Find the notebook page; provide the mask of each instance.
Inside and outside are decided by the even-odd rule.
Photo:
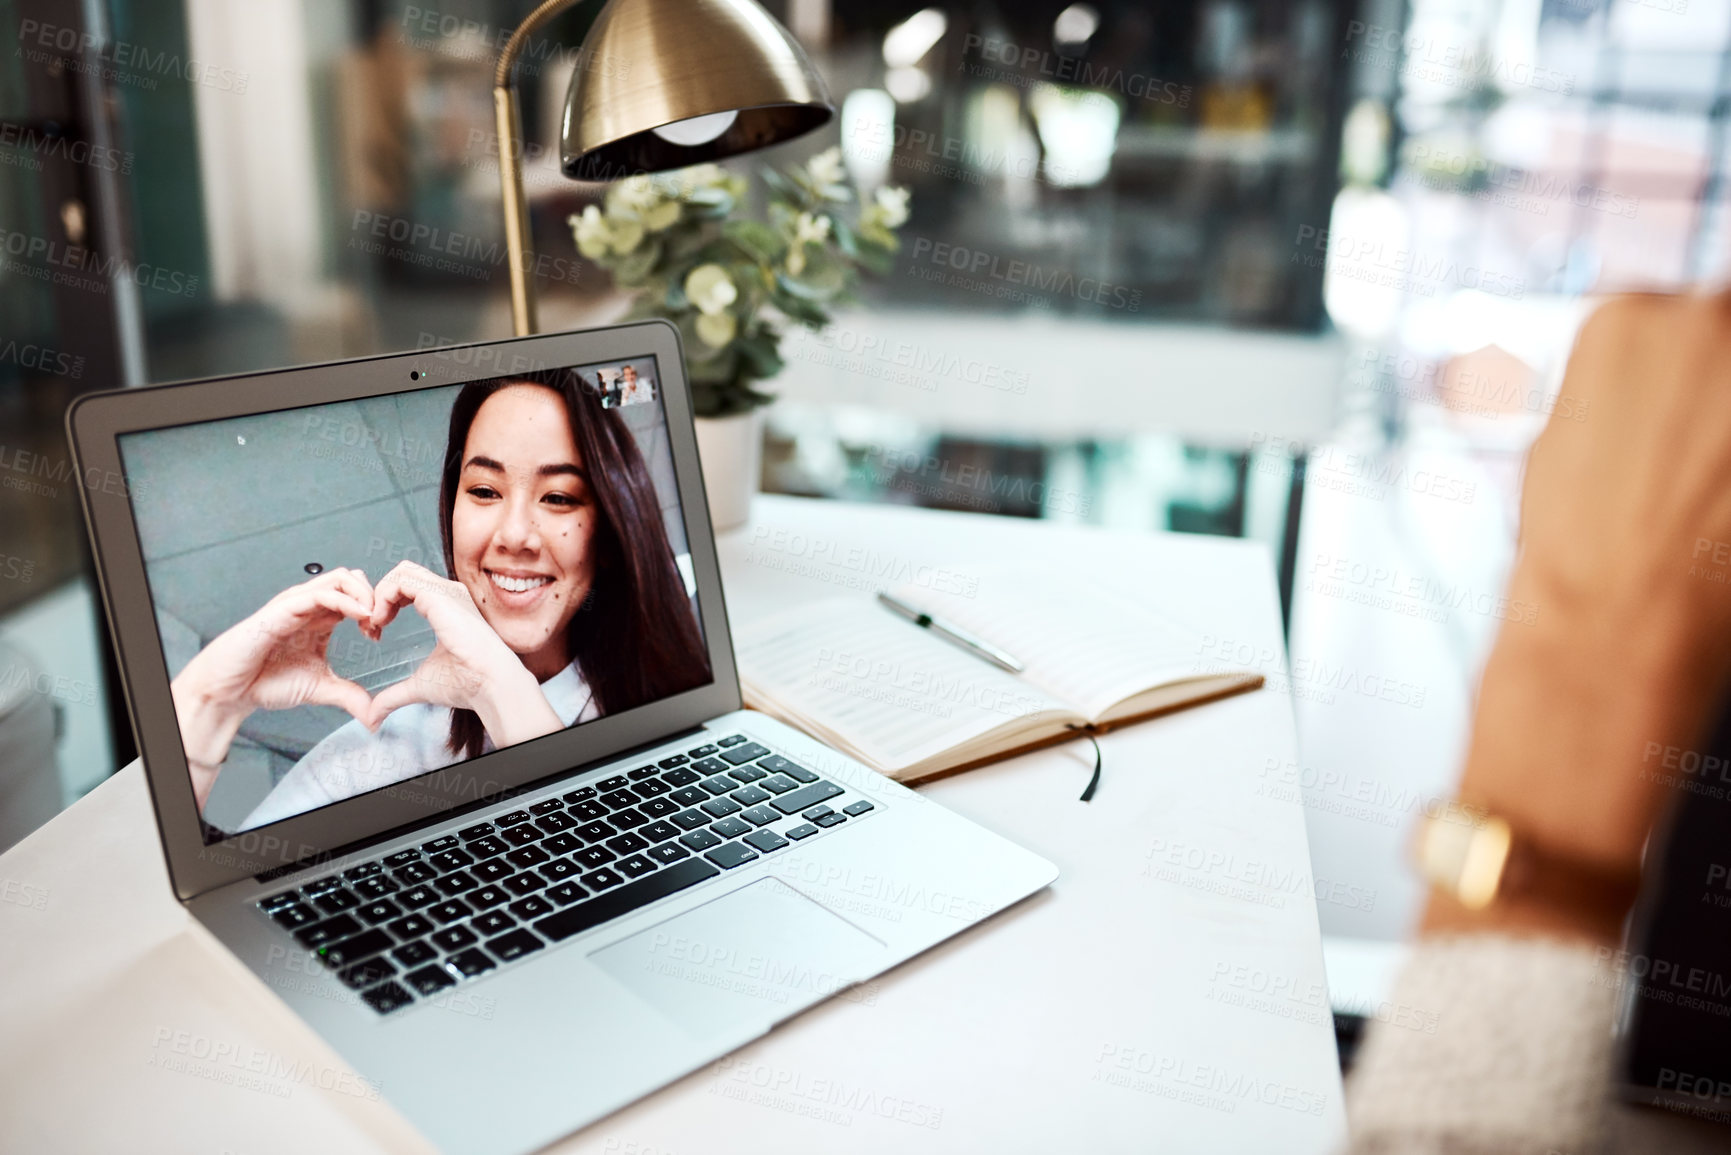
[[[908,603],[953,622],[1006,650],[1025,665],[1024,679],[1093,719],[1123,700],[1150,688],[1211,672],[1197,665],[1201,636],[1117,591],[1057,571],[1032,568],[982,573],[977,598],[905,586],[893,592]]]
[[[888,772],[912,765],[1004,727],[1022,724],[1035,717],[1068,710],[1026,682],[930,634],[871,600],[832,599],[801,606],[748,627],[736,639],[736,654],[747,697],[775,704],[811,731],[827,730],[869,763]]]

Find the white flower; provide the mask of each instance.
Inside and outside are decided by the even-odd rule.
[[[724,183],[728,175],[719,165],[712,163],[704,163],[685,169],[679,174],[684,192],[688,192]]]
[[[709,347],[719,349],[724,347],[732,341],[737,331],[736,319],[732,313],[723,311],[715,314],[706,313],[700,314],[696,321],[696,330],[701,341]]]
[[[807,163],[807,170],[813,183],[820,189],[826,189],[841,182],[845,173],[840,146],[833,146],[814,157]]]
[[[610,244],[615,254],[622,256],[628,254],[637,248],[644,235],[644,229],[641,222],[631,217],[615,217],[608,223],[611,235]]]
[[[675,200],[666,200],[658,203],[641,214],[642,223],[645,229],[651,232],[658,232],[670,227],[681,218],[681,204]]]
[[[801,212],[795,222],[795,236],[788,251],[786,264],[789,273],[796,277],[802,274],[806,265],[805,245],[809,243],[821,243],[829,237],[831,223],[828,216],[815,216],[808,212]]]
[[[692,303],[704,316],[721,316],[737,300],[738,290],[723,267],[712,262],[695,267],[687,276],[684,283],[685,292]],[[730,336],[726,339],[731,339],[731,315],[729,315]],[[709,342],[718,346],[727,341]]]
[[[590,260],[599,260],[607,254],[612,238],[611,231],[599,208],[594,205],[588,205],[581,216],[574,215],[568,219],[573,228],[577,244],[581,253]]]
[[[877,209],[880,223],[887,228],[893,229],[899,227],[908,220],[910,192],[907,188],[883,186],[877,189],[874,196],[874,204]]]
[[[649,209],[661,198],[651,178],[644,175],[636,175],[619,182],[610,190],[610,199],[623,209],[640,213]]]

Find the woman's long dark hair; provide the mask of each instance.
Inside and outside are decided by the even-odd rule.
[[[591,590],[567,625],[567,643],[602,715],[619,712],[708,683],[711,679],[708,656],[666,534],[660,502],[633,435],[616,410],[602,408],[597,387],[567,368],[469,383],[461,389],[452,410],[440,490],[440,525],[447,576],[456,581],[452,521],[466,441],[477,412],[486,400],[511,384],[528,383],[552,389],[563,401],[599,517],[590,547],[594,554]],[[452,711],[449,749],[470,759],[482,753],[485,730],[476,712],[458,708]]]

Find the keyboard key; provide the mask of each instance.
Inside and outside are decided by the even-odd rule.
[[[466,849],[478,859],[484,860],[495,857],[505,852],[510,848],[510,844],[495,835],[485,835],[466,845]]]
[[[467,949],[446,959],[447,966],[455,970],[464,977],[471,978],[495,968],[496,964],[493,959],[478,949]]]
[[[575,881],[568,880],[548,889],[545,893],[547,897],[562,906],[566,906],[586,896],[587,892]]]
[[[723,839],[733,838],[751,831],[755,828],[741,817],[729,817],[711,825],[710,830]]]
[[[330,875],[303,886],[302,891],[308,898],[315,898],[342,888],[344,882],[339,875]]]
[[[554,834],[568,830],[578,825],[579,820],[566,813],[560,812],[536,819],[536,825],[541,829],[549,834]]]
[[[369,925],[375,925],[403,915],[402,909],[387,899],[364,904],[356,909],[356,914]]]
[[[717,745],[723,748],[728,748],[749,740],[743,735],[736,734],[718,740]]]
[[[754,806],[772,797],[771,793],[753,786],[746,786],[732,792],[728,796],[741,805],[747,807]]]
[[[472,945],[478,941],[478,936],[466,926],[454,926],[442,929],[430,936],[431,942],[442,950],[450,952]]]
[[[646,848],[649,844],[644,838],[632,833],[627,833],[608,840],[605,845],[617,854],[628,854]]]
[[[679,842],[693,850],[701,851],[720,844],[723,840],[720,836],[707,829],[695,830],[680,837]]]
[[[532,895],[512,903],[507,909],[519,917],[526,920],[539,917],[552,912],[555,908],[553,904],[542,895]]]
[[[625,787],[629,782],[623,774],[607,778],[595,784],[597,789],[602,794]]]
[[[472,911],[470,907],[462,901],[457,899],[451,899],[436,904],[426,909],[426,915],[441,924],[448,924],[459,920],[469,915]]]
[[[553,941],[560,941],[712,877],[718,873],[715,867],[698,859],[692,859],[653,873],[639,880],[585,902],[571,906],[537,922],[533,929]]]
[[[354,884],[353,888],[356,893],[368,901],[382,898],[400,889],[399,883],[389,875],[380,874],[363,880]]]
[[[786,847],[790,843],[772,830],[760,829],[747,836],[740,841],[765,854]]]
[[[412,967],[435,960],[439,954],[428,942],[418,939],[391,950],[391,955],[405,966]]]
[[[840,824],[846,821],[846,816],[840,813],[833,812],[816,820],[816,824],[820,827],[827,828]]]
[[[394,870],[419,860],[421,856],[419,848],[412,848],[390,855],[383,860],[383,865]]]
[[[662,818],[677,812],[681,807],[669,798],[661,797],[648,799],[637,808],[652,818]]]
[[[321,915],[312,908],[299,903],[282,907],[271,914],[273,920],[286,929],[292,931],[312,924],[320,919]]]
[[[514,847],[521,847],[539,840],[544,836],[544,832],[532,824],[519,824],[506,829],[500,836],[504,841]]]
[[[354,918],[346,914],[341,914],[294,931],[294,937],[305,947],[311,949],[340,940],[362,931],[362,925]]]
[[[742,765],[730,771],[729,776],[745,783],[754,782],[768,776],[766,771],[751,765]]]
[[[752,761],[770,753],[768,749],[756,743],[748,743],[722,751],[720,758],[731,765],[736,766]]]
[[[658,773],[657,768],[653,765],[640,767],[628,772],[626,776],[630,782],[637,783],[652,778]]]
[[[377,956],[355,964],[342,970],[339,975],[340,979],[351,988],[360,989],[394,976],[397,972],[396,963],[384,956]]]
[[[487,910],[509,901],[514,896],[499,885],[489,884],[471,893],[466,900],[477,910]]]
[[[494,826],[489,822],[484,822],[461,829],[458,833],[458,837],[466,843],[494,833]]]
[[[661,760],[656,764],[663,769],[671,769],[685,764],[690,760],[688,756],[680,753]]]
[[[597,868],[613,861],[616,856],[604,846],[597,845],[584,848],[572,854],[571,859],[585,869]]]
[[[581,839],[575,833],[567,831],[556,835],[543,841],[540,845],[548,853],[554,856],[568,854],[580,848],[583,844]]]
[[[458,871],[452,874],[446,875],[436,880],[434,884],[441,892],[447,895],[456,895],[476,888],[480,883],[475,877],[465,871]]]
[[[659,863],[667,865],[688,857],[690,853],[676,843],[664,843],[650,849],[647,853],[650,858]]]
[[[625,881],[621,875],[609,868],[604,867],[584,875],[580,882],[591,891],[601,891],[621,884]]]
[[[688,755],[693,758],[700,758],[709,756],[715,753],[720,747],[715,744],[705,744],[688,751]]]
[[[605,818],[608,809],[598,801],[592,799],[571,807],[569,813],[581,822],[590,822]]]
[[[404,980],[422,997],[431,995],[443,988],[455,985],[455,980],[441,967],[434,965],[412,971],[404,976]]]
[[[817,833],[819,829],[816,825],[809,823],[803,823],[786,831],[786,837],[795,841],[803,839]]]
[[[711,817],[697,810],[687,810],[673,816],[671,820],[673,824],[685,830],[692,830],[709,823]]]
[[[832,808],[827,805],[820,804],[812,807],[803,812],[802,817],[810,821],[815,822],[819,819],[833,812]]]
[[[516,896],[523,896],[546,886],[546,880],[536,873],[524,871],[503,882],[504,888]]]
[[[422,885],[413,887],[404,891],[396,897],[396,901],[410,910],[415,910],[440,900],[440,895],[430,887]]]
[[[362,900],[352,891],[345,888],[340,888],[318,896],[314,901],[316,906],[331,914],[358,907]]]
[[[620,860],[616,865],[617,870],[628,878],[634,879],[649,873],[655,869],[655,863],[640,854],[634,854]]]
[[[783,816],[769,806],[756,806],[743,811],[742,817],[756,826],[762,827],[779,820]]]
[[[701,809],[713,818],[722,818],[739,812],[743,809],[740,805],[725,797],[713,798],[702,804]]]
[[[562,797],[567,804],[577,804],[595,798],[598,792],[592,785],[569,792]]]
[[[724,774],[728,771],[730,765],[716,757],[708,757],[692,764],[689,768],[697,773],[701,777]],[[668,778],[672,776],[670,771]]]
[[[531,814],[537,816],[544,816],[562,810],[564,806],[563,800],[556,798],[550,798],[537,803],[528,808]]]
[[[874,804],[868,800],[862,799],[844,807],[843,813],[849,816],[858,816],[874,809]]]
[[[529,930],[519,929],[486,942],[485,946],[503,961],[510,962],[543,948],[545,944]]]
[[[480,935],[488,937],[501,933],[516,926],[516,920],[502,911],[491,911],[476,916],[469,925]]]
[[[578,827],[575,832],[583,838],[586,842],[593,843],[601,841],[612,836],[618,832],[615,828],[604,822],[594,821]]]
[[[437,876],[438,871],[423,860],[416,860],[395,872],[394,877],[406,885],[414,885],[428,881]]]
[[[386,928],[400,941],[406,942],[423,937],[436,928],[430,920],[420,914],[412,914],[389,923]]]
[[[460,849],[452,849],[428,855],[428,862],[442,873],[456,870],[474,864],[476,860],[474,856]]]
[[[505,828],[529,821],[531,816],[527,810],[518,809],[500,816],[496,820],[498,827]]]
[[[678,790],[670,796],[670,800],[681,806],[690,807],[699,805],[713,795],[698,786],[688,786]]]
[[[471,873],[484,883],[494,883],[515,873],[515,867],[502,859],[496,858],[481,863],[472,869]]]
[[[706,852],[704,857],[725,869],[731,869],[757,858],[757,853],[737,842],[729,842]]]
[[[639,829],[636,833],[650,843],[661,842],[674,837],[680,832],[679,828],[666,821],[655,821]]]
[[[672,787],[658,779],[637,783],[635,790],[641,799],[654,799],[671,792]]]
[[[676,788],[686,787],[696,782],[704,775],[697,772],[691,767],[683,767],[663,773],[660,780],[671,787]]]
[[[316,953],[327,966],[334,968],[342,968],[360,960],[387,950],[396,944],[384,931],[375,928],[333,943],[327,943],[317,948]]]
[[[387,1014],[412,1003],[414,997],[400,984],[394,980],[362,992],[360,998],[378,1013]]]
[[[784,814],[792,814],[803,811],[816,804],[843,793],[842,788],[833,783],[821,781],[777,797],[773,801],[773,805]]]
[[[817,781],[817,774],[781,756],[772,756],[761,760],[756,764],[770,773],[780,773],[801,783],[811,783]]]
[[[738,786],[738,782],[725,775],[718,775],[701,781],[698,785],[712,796],[725,795]]]
[[[774,794],[780,794],[796,788],[798,784],[786,775],[776,774],[765,778],[756,784],[760,788],[769,791]]]
[[[507,861],[521,868],[526,868],[549,861],[552,856],[540,847],[534,846],[527,846],[508,853],[505,857]]]
[[[383,869],[382,863],[376,861],[362,864],[348,869],[343,872],[343,877],[351,882],[357,882],[381,873]]]
[[[447,835],[421,845],[421,850],[429,856],[437,853],[456,848],[460,845],[460,840],[454,835]]]
[[[630,829],[648,822],[649,817],[632,807],[612,812],[610,819],[613,824],[622,829]]]
[[[560,858],[539,867],[539,873],[551,882],[562,880],[578,873],[580,869],[568,859]]]

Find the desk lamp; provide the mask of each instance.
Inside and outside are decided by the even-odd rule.
[[[826,123],[834,113],[825,85],[793,37],[754,0],[612,0],[601,10],[584,43],[563,116],[561,158],[563,174],[575,180],[606,180],[685,167],[754,150],[794,138]],[[494,102],[515,335],[530,335],[538,328],[529,269],[533,260],[521,171],[522,135],[515,71],[522,48],[540,27],[581,0],[544,0],[510,36],[495,65]]]

